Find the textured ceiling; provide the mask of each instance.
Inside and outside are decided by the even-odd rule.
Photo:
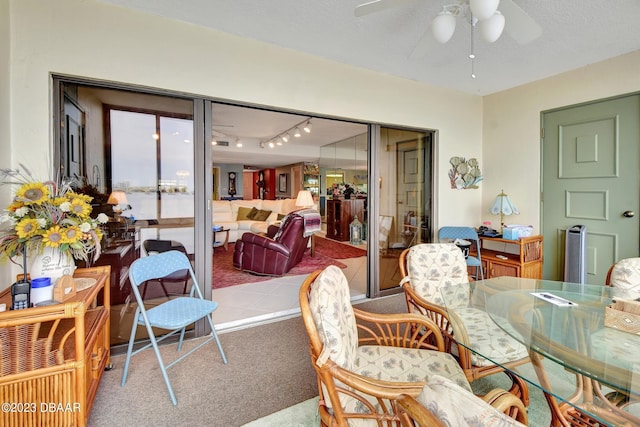
[[[468,57],[471,37],[470,25],[459,18],[454,35],[447,45],[423,44],[416,50],[431,22],[445,4],[455,4],[459,0],[395,0],[398,6],[361,17],[354,16],[354,8],[365,0],[188,0],[99,0],[105,2],[170,18],[265,42],[371,70],[473,94],[486,95],[637,50],[640,46],[640,0],[512,0],[540,25],[543,35],[528,43],[520,45],[508,34],[519,30],[513,26],[514,20],[506,20],[505,33],[493,45],[475,39],[475,79],[470,78],[471,64]]]

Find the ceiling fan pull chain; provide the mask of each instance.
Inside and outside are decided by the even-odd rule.
[[[472,14],[471,17],[471,28],[470,35],[471,33],[470,40],[470,52],[469,57],[471,61],[471,78],[474,79],[476,78],[474,67],[475,56],[474,43],[474,34],[475,26],[477,21],[474,18]]]

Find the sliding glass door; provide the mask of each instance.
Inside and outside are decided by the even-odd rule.
[[[431,224],[433,216],[432,207],[432,183],[433,131],[419,131],[381,127],[376,127],[379,131],[375,140],[377,157],[375,162],[379,171],[377,176],[378,206],[377,230],[378,234],[378,246],[379,288],[370,290],[370,295],[379,295],[397,288],[401,279],[399,267],[399,257],[403,250],[417,244],[431,242],[432,236]]]

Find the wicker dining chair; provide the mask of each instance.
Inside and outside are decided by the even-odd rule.
[[[432,375],[444,376],[472,395],[471,388],[463,372],[454,357],[444,351],[444,342],[437,326],[426,318],[411,313],[383,314],[366,312],[352,307],[347,280],[341,270],[335,266],[330,266],[322,271],[317,271],[309,275],[301,286],[299,297],[303,321],[309,337],[311,362],[317,375],[319,398],[319,413],[322,426],[400,426],[400,420],[394,399],[403,394],[418,397]]]
[[[611,266],[607,274],[605,284],[608,286],[612,286],[627,291],[636,292],[640,292],[640,257],[635,257],[620,260]]]
[[[401,285],[404,290],[407,306],[409,312],[423,315],[438,325],[445,340],[445,350],[455,355],[469,382],[503,371],[512,381],[510,392],[522,399],[523,403],[528,407],[529,397],[527,385],[520,377],[504,368],[512,368],[530,362],[527,349],[496,325],[486,312],[469,307],[464,311],[468,314],[465,318],[453,319],[448,314],[440,292],[442,288],[468,283],[469,281],[465,259],[460,249],[452,243],[431,243],[417,245],[403,251],[399,259],[399,265],[402,278]],[[493,362],[478,356],[469,348],[476,348],[480,354],[491,355]],[[453,321],[455,320],[457,331],[454,335]],[[467,304],[468,298],[459,302]]]
[[[618,298],[627,299],[636,299],[640,294],[640,257],[633,257],[619,260],[609,268],[606,278],[605,285],[617,288],[618,292],[616,294]],[[631,398],[628,393],[624,393],[620,391],[616,391],[605,393],[600,384],[593,381],[594,393],[601,398],[602,402],[608,403],[631,411],[640,414],[640,401],[637,397]],[[609,352],[615,349],[615,354],[625,357],[628,350],[625,343],[617,339],[616,333],[605,328],[593,338],[594,351],[601,352]]]

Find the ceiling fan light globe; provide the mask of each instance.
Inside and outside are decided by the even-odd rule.
[[[505,18],[498,10],[492,17],[488,19],[483,21],[479,21],[478,26],[478,31],[483,40],[489,43],[493,43],[500,37],[503,32],[505,25]]]
[[[452,36],[455,30],[456,24],[456,19],[451,13],[447,12],[442,12],[437,15],[432,22],[431,30],[434,37],[439,43],[444,44],[448,42]]]
[[[474,17],[475,17],[480,21],[486,20],[492,17],[496,12],[498,8],[500,0],[469,0],[469,6]]]

